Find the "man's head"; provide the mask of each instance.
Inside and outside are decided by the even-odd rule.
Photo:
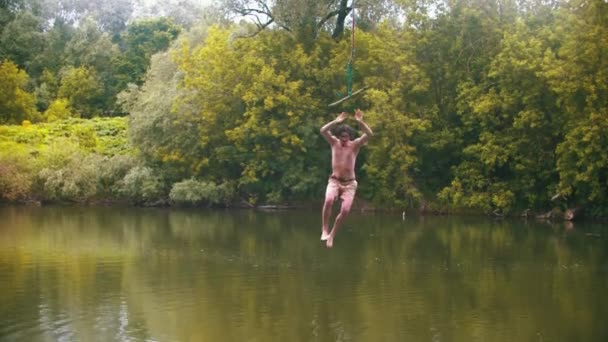
[[[355,133],[354,129],[349,126],[350,125],[342,124],[335,129],[335,134],[341,142],[346,143],[344,142],[350,141],[355,139]]]

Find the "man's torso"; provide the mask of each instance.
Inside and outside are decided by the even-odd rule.
[[[356,178],[354,169],[355,169],[356,158],[359,151],[359,148],[351,141],[345,147],[339,142],[332,145],[332,176],[337,179],[343,181],[353,180]]]

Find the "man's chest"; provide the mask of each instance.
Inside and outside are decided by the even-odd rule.
[[[341,144],[337,144],[332,147],[332,154],[334,158],[345,159],[351,159],[355,157],[356,157],[357,151],[356,147],[352,145],[350,145],[342,146]]]

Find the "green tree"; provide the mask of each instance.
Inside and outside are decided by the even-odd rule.
[[[35,104],[36,100],[34,95],[26,91],[26,88],[29,77],[25,71],[19,69],[12,61],[3,61],[0,65],[0,124],[19,124],[24,120],[36,121],[40,117],[36,109]]]
[[[35,0],[28,0],[30,6],[34,12],[48,23],[58,20],[69,25],[76,27],[88,17],[98,23],[100,30],[114,37],[123,31],[134,13],[137,2],[133,0],[119,0],[97,1],[81,0],[59,1]]]
[[[199,153],[198,142],[201,138],[198,129],[197,121],[191,116],[176,115],[173,104],[179,93],[177,85],[182,78],[177,74],[177,66],[171,60],[168,53],[159,53],[152,58],[152,65],[145,82],[141,87],[131,84],[126,90],[119,94],[119,101],[124,111],[129,113],[129,139],[133,145],[137,147],[141,158],[145,162],[156,166],[169,179],[175,181],[189,177],[196,164],[189,164],[185,163],[186,158],[191,163],[196,157],[187,158],[183,155],[195,156]]]
[[[13,20],[15,16],[16,12],[18,12],[24,5],[24,0],[5,0],[0,2],[0,35],[2,32],[3,28],[5,28],[7,24]]]
[[[42,53],[36,58],[35,63],[32,68],[35,72],[31,77],[40,79],[36,84],[41,84],[48,81],[49,76],[44,74],[49,72],[55,75],[67,64],[73,62],[73,56],[68,55],[73,51],[66,48],[74,37],[76,30],[74,27],[59,18],[55,18],[52,26],[44,33],[45,37],[45,44]]]
[[[47,122],[51,122],[59,120],[65,119],[72,116],[71,110],[71,106],[69,100],[61,98],[54,100],[48,108],[43,115]]]
[[[27,70],[28,73],[32,72],[31,68],[35,61],[42,53],[45,43],[45,38],[42,29],[42,24],[41,20],[30,12],[26,11],[22,11],[17,13],[16,17],[3,28],[0,37],[0,59],[10,59],[21,68]]]
[[[198,173],[203,177],[237,180],[240,193],[252,201],[263,200],[277,201],[281,199],[299,197],[309,192],[324,174],[318,165],[310,164],[320,152],[318,130],[324,120],[325,106],[312,96],[314,79],[320,50],[307,51],[291,37],[283,32],[264,32],[252,39],[229,42],[229,31],[213,28],[209,33],[204,46],[183,50],[178,56],[178,64],[185,77],[182,84],[184,96],[177,102],[177,111],[183,111],[185,117],[197,118],[200,140],[198,145],[201,153],[195,165]]]
[[[132,17],[137,2],[130,0],[119,0],[95,1],[79,0],[83,5],[86,14],[92,16],[99,25],[100,29],[104,32],[106,32],[114,39],[127,28],[127,24]]]
[[[86,67],[71,67],[64,71],[61,79],[60,86],[58,90],[58,97],[68,99],[75,111],[79,117],[89,118],[101,114],[101,109],[99,105],[99,96],[102,92],[102,88],[95,72],[92,68]]]
[[[544,74],[547,78],[550,88],[558,94],[557,103],[568,118],[564,130],[564,138],[557,148],[557,169],[560,179],[557,192],[567,198],[570,204],[590,206],[600,214],[606,215],[605,209],[608,198],[606,190],[608,186],[608,160],[605,152],[608,147],[607,115],[608,101],[608,63],[605,57],[608,52],[608,2],[597,0],[593,1],[575,1],[567,3],[557,13],[556,25],[551,35],[556,48],[545,54]]]
[[[46,110],[49,106],[54,100],[57,96],[59,85],[59,81],[53,72],[47,69],[45,69],[42,74],[38,79],[39,85],[36,89],[35,93],[37,100],[37,108],[40,110]]]
[[[236,17],[247,18],[255,23],[251,32],[238,33],[239,37],[251,37],[270,27],[277,27],[293,35],[296,40],[308,48],[312,47],[315,40],[320,37],[322,32],[326,33],[330,32],[334,39],[341,39],[353,8],[355,1],[341,0],[337,1],[333,0],[315,1],[305,0],[253,1],[231,0],[222,0],[221,4],[227,16],[232,18]],[[362,27],[367,28],[375,27],[376,24],[387,18],[398,19],[400,14],[394,1],[388,0],[374,1],[362,0],[356,2],[356,11],[360,10],[363,15],[357,15],[362,21]]]
[[[139,4],[137,12],[137,18],[148,18],[161,17],[171,18],[176,25],[188,29],[205,23],[212,22],[216,23],[220,21],[221,17],[216,6],[205,6],[203,2],[195,0],[151,0]]]
[[[150,61],[153,54],[167,49],[172,41],[179,35],[180,28],[173,23],[172,18],[162,18],[140,20],[130,24],[122,37],[122,43],[124,47],[124,53],[118,58],[114,60],[114,66],[116,69],[117,88],[121,90],[126,88],[127,83],[143,84],[145,74],[150,65]]]
[[[459,94],[463,85],[476,85],[482,83],[489,70],[493,58],[499,51],[503,28],[510,26],[508,11],[510,2],[488,1],[475,1],[457,0],[437,3],[435,19],[413,12],[411,25],[421,28],[416,33],[417,57],[430,80],[430,86],[425,103],[427,107],[435,107],[429,118],[433,125],[425,144],[421,144],[421,154],[424,159],[421,166],[421,176],[436,180],[428,184],[437,189],[447,185],[452,177],[450,168],[460,163],[462,150],[470,143],[469,139],[480,132],[471,132],[462,127],[459,104]]]
[[[92,17],[86,17],[82,21],[69,40],[65,45],[64,58],[64,67],[71,68],[87,68],[91,74],[94,74],[100,88],[96,90],[95,99],[89,104],[95,107],[96,114],[101,114],[104,109],[109,110],[113,109],[116,93],[120,90],[116,88],[116,71],[113,65],[113,61],[120,56],[120,51],[118,45],[112,42],[112,39],[109,33],[103,31],[98,27],[98,23]],[[76,109],[80,109],[78,104],[71,99],[72,103]]]
[[[478,140],[470,143],[463,151],[463,162],[456,168],[455,179],[450,189],[443,192],[444,196],[449,195],[461,205],[482,208],[488,211],[497,209],[503,211],[508,210],[516,206],[540,208],[548,205],[551,196],[548,189],[555,186],[554,150],[561,133],[564,121],[556,104],[556,98],[542,74],[544,52],[549,48],[549,43],[543,32],[552,22],[546,23],[533,32],[524,21],[517,21],[510,33],[506,32],[502,41],[502,49],[494,59],[484,79],[478,83],[468,82],[461,85],[459,98],[460,114],[466,131],[476,135]]]
[[[421,201],[424,193],[424,185],[417,177],[417,170],[420,164],[420,155],[417,139],[425,135],[432,123],[428,120],[429,110],[420,99],[427,93],[430,85],[429,80],[416,60],[414,37],[410,32],[397,30],[389,25],[381,25],[375,33],[359,33],[357,37],[357,57],[355,66],[366,85],[370,87],[365,96],[366,102],[371,103],[371,108],[365,112],[376,134],[367,149],[369,153],[362,169],[366,172],[359,176],[368,176],[368,190],[373,199],[382,204],[402,206]],[[346,63],[343,59],[335,68]]]
[[[321,58],[322,48],[307,52],[283,32],[267,32],[251,40],[229,40],[230,31],[213,27],[202,44],[193,46],[185,40],[170,53],[176,58],[173,64],[162,54],[156,56],[146,83],[140,90],[132,90],[125,100],[131,114],[130,132],[134,142],[150,164],[158,165],[173,183],[193,177],[202,181],[217,184],[234,182],[242,196],[251,200],[278,200],[305,196],[314,190],[326,175],[318,160],[327,153],[319,148],[321,141],[318,131],[326,114],[326,102],[312,97]],[[199,38],[193,36],[192,42],[200,42]]]

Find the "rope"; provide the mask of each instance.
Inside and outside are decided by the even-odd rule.
[[[351,40],[350,55],[349,60],[346,67],[346,84],[347,96],[334,102],[328,105],[331,107],[335,106],[366,90],[366,86],[354,92],[352,91],[353,86],[354,70],[353,66],[354,62],[355,46],[355,30],[356,26],[355,19],[355,0],[352,0],[351,7],[352,5],[352,25]]]
[[[351,63],[354,59],[355,43],[355,0],[353,0],[351,4],[352,8],[352,21],[351,46],[351,50],[350,61]]]
[[[352,64],[350,61],[347,65],[346,70],[346,82],[347,92],[348,96],[352,96],[353,76],[353,69]]]
[[[353,67],[352,65],[354,60],[355,44],[355,0],[353,0],[351,4],[352,8],[352,19],[351,42],[351,48],[349,61],[347,65],[346,72],[346,80],[347,92],[348,96],[352,96],[352,89],[354,73],[353,72]]]

